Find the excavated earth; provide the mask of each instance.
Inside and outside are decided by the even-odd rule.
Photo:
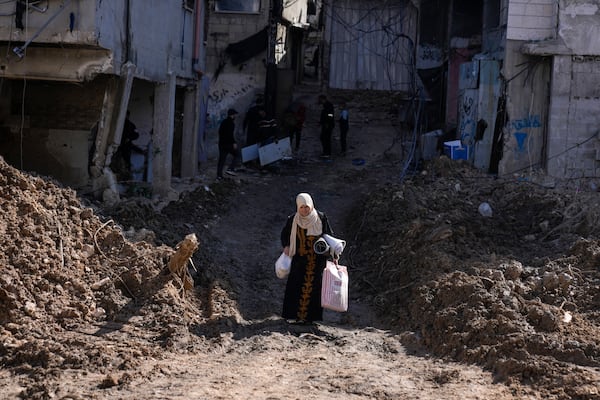
[[[46,178],[19,171],[0,161],[0,399],[393,399],[600,399],[600,207],[595,182],[574,181],[549,183],[543,177],[530,174],[497,179],[481,173],[462,162],[440,157],[408,173],[394,127],[366,123],[352,126],[350,155],[327,161],[319,160],[317,126],[307,126],[301,152],[262,171],[251,168],[224,182],[214,182],[213,164],[182,192],[179,199],[161,207],[152,199],[131,196],[110,209]],[[273,264],[280,252],[279,234],[287,215],[293,212],[296,193],[311,192],[317,208],[329,214],[335,234],[349,242],[340,262],[349,267],[351,304],[347,313],[326,312],[324,321],[313,326],[290,326],[279,317],[285,283],[274,276]],[[196,284],[189,290],[166,268],[180,241],[193,232],[200,242],[188,268]],[[477,210],[484,201],[491,206],[492,216],[484,216]]]

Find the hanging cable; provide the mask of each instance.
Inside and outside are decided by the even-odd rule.
[[[25,50],[39,35],[65,8],[70,4],[71,0],[66,0],[62,5],[59,10],[48,19],[33,36],[24,43],[24,45],[14,48],[13,51],[19,58],[23,58],[25,54]],[[29,1],[27,0],[26,4],[28,8]],[[27,21],[27,15],[26,18]]]

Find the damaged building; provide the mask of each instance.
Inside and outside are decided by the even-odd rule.
[[[422,103],[418,124],[422,149],[425,134],[434,132],[445,141],[459,141],[463,150],[460,154],[478,169],[503,176],[542,171],[555,178],[597,178],[600,173],[600,145],[597,120],[599,76],[597,35],[600,24],[600,6],[597,2],[581,0],[481,0],[465,2],[450,0],[407,0],[364,2],[356,0],[335,0],[323,4],[324,32],[322,38],[323,53],[322,78],[326,88],[354,92],[390,94],[400,100],[398,115],[401,120],[415,118],[416,103]]]
[[[318,11],[321,1],[307,0],[291,1],[272,0],[250,0],[245,2],[226,0],[210,0],[208,4],[207,44],[206,55],[206,71],[210,81],[208,100],[208,113],[207,130],[212,133],[212,144],[216,143],[215,132],[220,122],[224,119],[229,108],[234,108],[243,113],[259,98],[263,97],[270,113],[276,115],[283,111],[281,107],[291,100],[294,85],[302,80],[306,47],[305,41],[310,31],[318,28]]]
[[[172,176],[188,177],[196,175],[203,137],[200,117],[205,97],[201,78],[204,67],[204,2],[193,0],[170,2],[131,0],[112,2],[102,1],[58,0],[36,1],[13,0],[0,3],[0,45],[3,56],[0,66],[0,153],[6,161],[18,168],[54,177],[66,185],[92,193],[108,201],[119,200],[120,183],[133,181],[148,182],[153,195],[169,196]],[[119,154],[123,130],[131,121],[136,127],[135,151],[124,171],[114,166]]]
[[[417,67],[438,111],[432,118],[443,122],[437,126],[450,133],[449,139],[457,139],[468,149],[466,158],[477,168],[504,176],[542,170],[554,178],[597,178],[600,174],[600,143],[598,135],[599,82],[600,78],[599,47],[596,37],[600,28],[600,6],[596,1],[574,0],[487,0],[468,2],[432,0],[422,0],[419,48]]]
[[[0,3],[0,44],[5,55],[0,63],[0,155],[15,167],[54,177],[64,183],[110,201],[118,199],[128,181],[145,185],[153,195],[164,197],[172,193],[172,179],[194,177],[208,159],[216,157],[217,129],[230,107],[243,113],[260,97],[264,97],[270,113],[278,117],[295,96],[298,85],[314,78],[313,90],[375,93],[399,100],[398,117],[408,119],[420,103],[418,119],[410,122],[419,130],[421,145],[426,134],[440,131],[444,141],[460,141],[463,157],[478,169],[503,176],[541,170],[555,178],[597,178],[600,173],[600,143],[598,135],[600,48],[596,40],[600,24],[600,5],[590,0],[479,0],[464,2],[453,0],[334,0],[330,1],[310,0],[185,0],[180,2],[48,0],[42,1],[7,0]],[[123,171],[118,162],[123,130],[133,122],[137,131],[131,158],[131,169]]]

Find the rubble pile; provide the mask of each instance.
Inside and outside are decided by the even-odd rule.
[[[350,268],[352,294],[366,293],[379,312],[401,336],[407,349],[483,366],[493,371],[501,382],[532,385],[532,390],[547,398],[596,399],[599,395],[597,384],[600,367],[600,214],[598,194],[587,185],[552,190],[524,179],[495,179],[473,170],[468,164],[441,157],[427,164],[425,170],[394,185],[387,182],[378,190],[371,190],[371,175],[365,170],[340,173],[329,189],[332,194],[341,186],[352,187],[352,200],[365,196],[348,219],[345,238],[348,243],[344,256]],[[76,193],[45,178],[28,176],[0,161],[0,266],[0,364],[21,376],[31,376],[22,397],[36,399],[57,397],[61,370],[73,369],[106,374],[101,387],[127,385],[147,359],[165,357],[165,350],[197,351],[234,328],[242,319],[236,297],[247,280],[265,274],[261,265],[255,265],[260,274],[233,270],[210,259],[222,253],[222,261],[232,257],[213,233],[237,186],[232,181],[198,189],[157,211],[151,201],[140,198],[125,200],[111,210],[94,209],[77,198]],[[169,272],[168,266],[178,244],[191,232],[197,234],[199,251],[193,256],[198,270],[189,294],[184,291],[192,285]],[[265,298],[258,296],[250,308],[260,309]],[[272,195],[268,199],[280,206],[280,196]],[[264,282],[274,279],[270,268]],[[254,249],[255,242],[243,244]]]
[[[92,208],[83,206],[74,191],[60,187],[46,178],[32,177],[9,166],[0,158],[0,240],[2,273],[0,277],[0,364],[26,373],[31,371],[38,377],[55,368],[76,368],[100,371],[116,366],[125,367],[140,363],[144,356],[155,354],[162,348],[171,346],[200,317],[199,306],[183,299],[182,282],[171,275],[166,267],[174,250],[168,246],[145,241],[133,242],[125,237],[121,228],[112,220],[101,220]],[[37,393],[25,393],[26,398],[35,398]]]
[[[589,191],[567,191],[551,190],[527,181],[495,179],[472,170],[468,165],[441,157],[428,165],[425,171],[400,185],[390,185],[372,194],[351,216],[350,224],[355,235],[350,256],[357,270],[351,272],[355,282],[371,294],[380,311],[400,331],[413,332],[404,336],[407,346],[419,348],[455,360],[480,364],[494,371],[500,380],[534,384],[550,397],[586,399],[599,398],[597,382],[600,363],[600,213],[598,193]],[[482,203],[490,204],[491,216],[479,211]]]

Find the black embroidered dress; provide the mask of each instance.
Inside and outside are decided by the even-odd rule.
[[[319,255],[314,252],[313,245],[319,236],[307,236],[307,230],[298,226],[296,238],[296,253],[292,258],[291,269],[287,281],[283,304],[282,318],[309,322],[322,320],[323,309],[321,303],[322,274],[329,254]],[[290,236],[294,215],[290,215],[281,233],[281,240],[283,248],[290,245]],[[323,212],[318,212],[323,225],[323,234],[333,235],[326,216]]]

